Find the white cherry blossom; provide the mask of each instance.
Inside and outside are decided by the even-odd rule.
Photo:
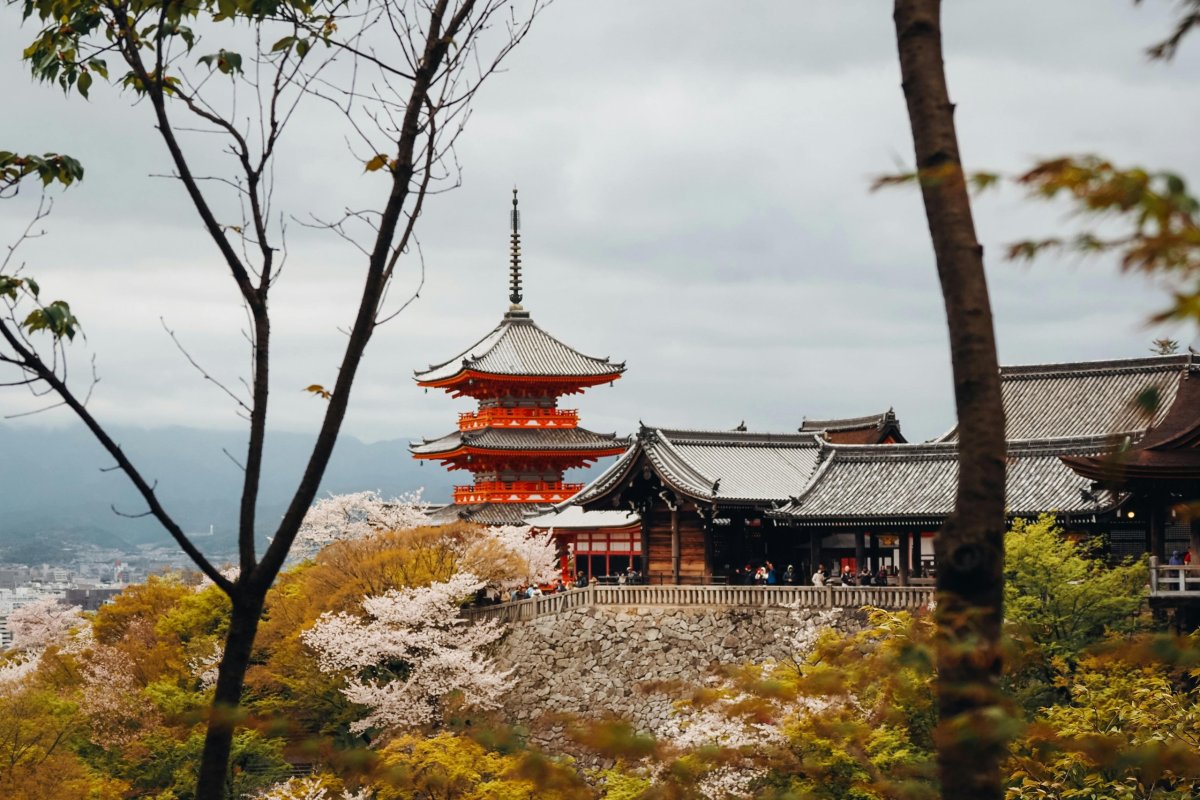
[[[382,532],[407,530],[427,525],[429,505],[421,500],[421,490],[384,500],[377,492],[369,491],[333,496],[316,501],[306,515],[291,551],[300,557],[308,557],[332,542],[363,538]]]
[[[73,630],[84,627],[86,621],[79,606],[69,606],[59,603],[55,597],[47,597],[14,610],[8,615],[7,623],[12,635],[11,649],[29,652],[40,652],[51,646],[62,646],[68,643]]]
[[[300,638],[316,652],[321,671],[344,676],[343,694],[350,700],[366,707],[370,713],[351,727],[356,733],[371,728],[404,728],[426,724],[437,719],[446,696],[460,691],[468,704],[481,708],[494,708],[509,685],[510,673],[498,670],[485,650],[504,634],[496,621],[470,624],[459,615],[460,603],[483,585],[470,573],[458,573],[445,582],[368,597],[362,601],[365,618],[346,613],[326,614]]]
[[[330,794],[328,789],[323,786],[321,780],[316,777],[306,777],[304,778],[294,778],[273,785],[250,796],[250,800],[372,800],[375,794],[366,788],[354,793],[345,790],[335,795]]]

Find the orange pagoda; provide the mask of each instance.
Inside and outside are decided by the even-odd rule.
[[[472,472],[472,483],[455,487],[453,503],[432,512],[432,522],[472,521],[492,525],[522,523],[530,513],[539,513],[574,496],[584,485],[563,482],[564,472],[625,451],[629,441],[612,434],[599,434],[581,427],[577,410],[559,408],[559,398],[620,378],[626,365],[582,354],[541,329],[522,306],[519,210],[515,188],[511,216],[510,307],[497,327],[466,350],[448,360],[414,373],[419,386],[442,389],[454,397],[471,397],[478,402],[476,410],[459,414],[457,430],[443,436],[410,445],[414,458],[440,461],[448,469]]]

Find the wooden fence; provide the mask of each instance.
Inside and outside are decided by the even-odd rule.
[[[1200,597],[1200,565],[1162,565],[1157,557],[1150,557],[1150,597]]]
[[[586,606],[631,606],[746,607],[853,608],[869,606],[892,610],[913,610],[928,606],[934,601],[933,587],[783,586],[731,586],[679,585],[629,586],[592,585],[587,588],[495,605],[465,608],[462,615],[471,620],[497,619],[504,622],[529,620]]]

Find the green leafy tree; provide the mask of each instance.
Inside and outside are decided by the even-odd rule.
[[[1110,568],[1100,557],[1101,542],[1078,542],[1070,538],[1051,516],[1044,516],[1034,521],[1016,520],[1006,538],[1006,618],[1011,636],[1026,640],[1050,657],[1078,658],[1084,649],[1103,639],[1108,632],[1129,633],[1138,627],[1138,613],[1144,606],[1143,592],[1147,581],[1147,569],[1144,563],[1133,561]]]
[[[1033,521],[1017,520],[1006,537],[1006,628],[1012,659],[1006,674],[1006,685],[1028,713],[1066,699],[1068,690],[1061,680],[1086,651],[1109,636],[1131,634],[1147,624],[1142,618],[1147,570],[1145,563],[1131,562],[1109,567],[1101,557],[1101,541],[1075,541],[1048,515]]]
[[[23,375],[21,382],[54,396],[80,419],[136,488],[146,508],[202,572],[229,597],[230,610],[195,794],[201,800],[224,798],[242,690],[266,594],[281,569],[329,462],[364,352],[376,329],[408,304],[387,302],[387,289],[403,255],[415,249],[415,228],[429,192],[454,184],[458,172],[449,154],[464,126],[475,91],[528,31],[543,0],[373,0],[349,6],[336,0],[209,0],[151,3],[139,0],[24,0],[18,5],[37,29],[23,55],[35,78],[94,99],[99,80],[111,79],[138,100],[134,111],[148,114],[180,184],[247,311],[251,344],[246,396],[222,386],[249,423],[239,506],[237,575],[223,575],[192,542],[156,494],[153,480],[141,473],[66,377],[62,347],[79,325],[66,307],[38,303],[35,287],[7,279],[0,292],[10,303],[33,302],[30,320],[0,318],[0,357]],[[270,300],[286,252],[282,216],[273,210],[273,175],[290,170],[282,155],[303,149],[287,145],[296,134],[316,129],[295,124],[299,108],[318,104],[342,126],[334,141],[311,143],[326,154],[351,141],[347,167],[377,188],[376,201],[321,224],[331,234],[349,240],[361,254],[360,293],[332,387],[313,386],[326,410],[299,483],[264,552],[256,547],[257,508],[267,422],[273,335]],[[216,140],[233,157],[222,174],[199,176],[194,165],[203,149]],[[198,127],[211,136],[192,138],[181,133]]]

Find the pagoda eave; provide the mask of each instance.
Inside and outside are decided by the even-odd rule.
[[[427,381],[417,379],[417,384],[422,387],[444,389],[455,397],[466,396],[493,396],[498,388],[507,387],[535,388],[544,387],[552,389],[559,394],[579,394],[586,388],[612,382],[623,376],[621,371],[595,375],[509,375],[468,370],[463,370],[450,377]]]
[[[1132,459],[1128,461],[1121,461],[1110,458],[1094,458],[1065,457],[1061,460],[1076,473],[1106,486],[1119,489],[1136,488],[1139,484],[1160,486],[1174,483],[1200,487],[1200,459]]]
[[[625,452],[626,446],[623,442],[621,445],[607,448],[585,449],[547,449],[543,450],[523,449],[497,449],[470,447],[460,447],[453,450],[438,452],[413,453],[414,459],[440,460],[447,465],[466,460],[468,456],[473,460],[504,461],[550,459],[558,461],[567,460],[582,460],[586,463],[610,456],[618,456]]]

